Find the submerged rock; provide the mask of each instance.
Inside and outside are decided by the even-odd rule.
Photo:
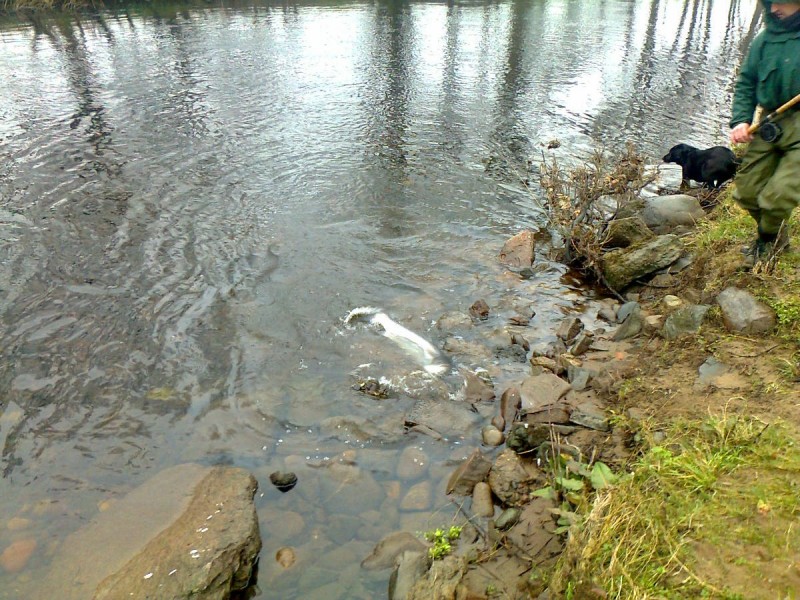
[[[524,231],[509,239],[504,245],[500,253],[499,258],[501,263],[513,267],[529,267],[533,265],[535,254],[535,245],[534,234],[530,231]]]

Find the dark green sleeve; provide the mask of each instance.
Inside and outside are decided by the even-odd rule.
[[[756,96],[756,88],[758,81],[758,59],[761,53],[762,35],[758,35],[752,43],[743,63],[735,87],[730,127],[732,128],[741,123],[751,123],[757,103]]]

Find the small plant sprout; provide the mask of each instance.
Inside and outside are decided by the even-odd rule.
[[[433,544],[427,551],[431,559],[436,560],[441,559],[448,555],[452,552],[452,542],[459,538],[463,529],[463,526],[452,525],[446,530],[440,528],[422,533],[424,538]]]

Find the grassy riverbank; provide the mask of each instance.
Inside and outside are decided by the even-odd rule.
[[[691,301],[710,303],[717,292],[732,285],[749,290],[776,311],[779,324],[769,336],[734,335],[725,329],[718,309],[713,309],[698,336],[671,342],[655,337],[639,345],[639,366],[617,385],[611,403],[620,425],[630,429],[636,453],[620,483],[599,493],[581,524],[572,530],[566,550],[551,579],[551,591],[559,598],[649,598],[792,599],[800,597],[800,503],[800,390],[800,223],[795,215],[791,251],[752,272],[742,272],[740,248],[754,236],[754,223],[725,196],[706,221],[686,241],[696,253],[696,262],[667,288],[642,288],[640,300],[645,308],[658,313],[663,295],[672,294]],[[727,366],[730,380],[705,387],[697,386],[698,369],[710,355]]]

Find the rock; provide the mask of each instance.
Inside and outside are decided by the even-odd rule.
[[[482,428],[482,440],[485,445],[492,447],[498,446],[502,444],[504,440],[503,433],[493,426],[489,425]]]
[[[293,548],[289,547],[284,547],[279,549],[276,553],[275,558],[277,563],[281,565],[285,569],[287,569],[294,565],[296,561],[296,554]]]
[[[554,404],[571,389],[570,384],[562,379],[553,374],[547,373],[544,373],[527,378],[523,383],[520,389],[521,403],[521,411],[524,412],[530,411],[542,406]]]
[[[389,600],[406,600],[409,596],[411,590],[417,580],[423,577],[428,567],[427,554],[422,551],[412,551],[406,550],[397,558],[397,565],[390,578],[388,596]]]
[[[588,428],[600,431],[609,431],[610,429],[606,415],[599,407],[591,403],[583,403],[573,409],[570,418],[571,422]]]
[[[36,540],[32,538],[26,538],[12,542],[0,555],[0,565],[7,573],[16,573],[23,570],[37,546]]]
[[[449,312],[444,314],[437,320],[436,327],[441,331],[447,334],[452,334],[453,332],[470,329],[474,327],[473,322],[469,315],[462,312]]]
[[[380,540],[371,553],[361,563],[361,567],[367,570],[379,570],[389,568],[395,565],[396,559],[405,552],[420,552],[425,553],[428,547],[420,540],[410,533],[404,531],[391,533]]]
[[[465,558],[453,555],[449,555],[442,560],[435,560],[426,575],[422,578],[416,581],[406,600],[430,600],[434,598],[438,600],[456,600],[456,591],[467,569],[467,562]]]
[[[637,305],[618,328],[612,337],[613,341],[620,341],[631,338],[639,334],[643,328],[644,318],[641,310],[639,309]]]
[[[407,427],[421,426],[428,428],[443,436],[461,437],[476,428],[480,424],[481,416],[472,411],[468,403],[445,400],[423,399],[417,401],[405,418],[405,423]]]
[[[272,484],[282,492],[288,492],[297,484],[297,477],[295,473],[289,472],[285,473],[283,472],[277,471],[270,474],[270,480]]]
[[[616,313],[616,322],[622,323],[633,313],[641,310],[641,305],[636,301],[628,301],[619,307]]]
[[[373,441],[387,443],[398,441],[402,438],[402,431],[398,430],[390,430],[388,426],[378,424],[364,417],[356,416],[335,416],[320,421],[320,433],[342,441],[355,442]]]
[[[573,390],[578,391],[585,390],[595,373],[588,369],[580,367],[571,367],[567,369],[568,378]]]
[[[532,492],[542,486],[544,479],[542,472],[530,461],[525,461],[512,450],[508,449],[500,453],[493,464],[489,473],[488,482],[494,495],[508,506],[521,506],[530,500]]]
[[[354,465],[334,463],[326,463],[324,470],[328,477],[320,477],[320,496],[326,498],[326,508],[329,512],[357,516],[381,504],[385,498],[386,493],[383,487],[377,482],[369,471]]]
[[[646,242],[634,245],[626,249],[614,250],[603,255],[601,263],[603,275],[609,286],[613,289],[618,291],[623,289],[637,279],[667,266],[679,258],[683,253],[683,244],[677,236],[670,234],[659,236]]]
[[[479,482],[474,487],[472,495],[472,513],[476,516],[486,518],[491,518],[494,514],[494,505],[493,505],[491,488],[487,482]]]
[[[528,267],[532,266],[535,256],[535,243],[533,231],[524,231],[510,238],[504,245],[500,253],[499,258],[501,263],[508,266],[517,268]]]
[[[466,496],[471,495],[474,487],[477,483],[485,480],[492,466],[479,450],[475,449],[465,461],[453,472],[447,484],[446,491],[447,495],[453,493],[457,495]]]
[[[539,367],[558,375],[564,372],[564,368],[553,359],[543,356],[533,356],[529,362],[533,368]],[[544,371],[534,372],[534,374],[538,374]]]
[[[745,385],[745,382],[741,376],[731,371],[729,366],[721,362],[712,355],[698,369],[698,379],[694,387],[698,390],[703,390],[710,386],[720,389],[727,389],[731,390]]]
[[[505,425],[506,421],[501,415],[496,415],[492,418],[491,423],[496,429],[502,433],[505,429]]]
[[[677,310],[667,317],[664,327],[664,337],[667,339],[675,339],[684,335],[693,334],[699,331],[700,327],[705,316],[710,307],[706,305],[689,305]]]
[[[163,470],[95,516],[90,522],[68,536],[60,546],[64,551],[56,554],[47,573],[38,584],[33,597],[79,600],[108,597],[109,587],[130,581],[138,597],[173,597],[147,591],[164,582],[167,591],[172,590],[173,580],[185,587],[175,591],[177,597],[195,588],[198,598],[224,597],[235,587],[246,584],[260,546],[257,521],[252,501],[256,481],[245,470],[229,467],[210,468],[194,464],[185,464]],[[207,569],[204,568],[212,553],[221,559]],[[202,550],[198,558],[192,558],[187,550]],[[209,575],[219,577],[206,588]],[[146,581],[142,577],[151,571],[154,575]],[[179,568],[171,577],[168,572]]]
[[[515,315],[510,317],[508,321],[509,325],[523,327],[528,326],[530,322],[530,318],[525,316],[519,315]]]
[[[480,402],[489,402],[495,400],[495,392],[492,386],[488,384],[474,373],[470,371],[462,370],[462,374],[465,378],[465,382],[463,390],[463,395],[465,400],[472,404]]]
[[[565,424],[569,422],[569,416],[572,409],[562,400],[557,403],[543,406],[531,411],[526,412],[522,417],[522,422],[532,425],[539,423],[548,424]]]
[[[292,539],[299,535],[304,531],[306,526],[305,521],[302,516],[298,512],[290,510],[283,510],[267,506],[261,508],[258,512],[259,518],[269,532],[270,539],[283,541]]]
[[[473,303],[469,310],[469,314],[475,319],[484,320],[488,319],[490,309],[488,305],[485,301],[481,299]]]
[[[583,322],[578,318],[570,318],[561,322],[556,333],[557,336],[566,343],[570,343],[584,328]]]
[[[530,424],[526,422],[518,422],[513,424],[506,438],[506,446],[515,452],[520,453],[527,453],[538,448],[545,441],[550,439],[551,434],[550,427],[545,423],[536,423]]]
[[[598,318],[602,319],[610,323],[617,323],[617,312],[614,307],[609,306],[605,306],[598,310]]]
[[[426,454],[420,447],[408,446],[401,452],[398,462],[396,472],[398,477],[402,480],[411,480],[420,478],[427,472],[429,460]]]
[[[733,287],[729,287],[718,294],[716,301],[721,309],[725,326],[730,331],[752,334],[765,333],[772,330],[776,324],[776,316],[774,311],[769,307],[755,298],[752,294],[744,290]]]
[[[631,216],[631,217],[620,219],[615,219],[609,222],[603,243],[603,247],[608,248],[626,248],[634,244],[652,239],[655,235],[648,227],[644,220],[638,216]]]
[[[403,498],[400,504],[400,509],[407,511],[420,511],[429,509],[431,498],[431,485],[429,481],[423,481],[412,486]]]
[[[255,508],[252,499],[258,485],[254,477],[242,469],[227,467],[214,467],[195,488],[189,505],[176,521],[152,540],[120,570],[101,582],[94,595],[95,600],[129,597],[220,599],[228,598],[232,592],[245,589],[249,583],[261,545]]]
[[[647,198],[642,213],[642,217],[647,226],[657,228],[661,231],[674,226],[683,225],[692,226],[705,217],[705,212],[696,197],[684,194],[676,194]]]
[[[510,387],[503,392],[500,402],[501,417],[503,418],[505,423],[509,423],[516,419],[516,417],[520,409],[522,401],[520,391],[517,387]]]
[[[509,529],[519,521],[521,513],[521,510],[517,508],[506,508],[495,520],[494,524],[496,528],[501,531],[504,531]]]
[[[672,295],[665,295],[662,300],[662,303],[665,309],[672,311],[676,310],[685,304],[679,297]]]
[[[594,333],[584,331],[579,334],[575,338],[572,345],[569,350],[569,353],[575,356],[579,356],[585,353],[591,346],[594,340]]]
[[[652,334],[658,332],[662,330],[664,325],[665,319],[664,315],[649,315],[644,318],[643,329],[646,334]]]

